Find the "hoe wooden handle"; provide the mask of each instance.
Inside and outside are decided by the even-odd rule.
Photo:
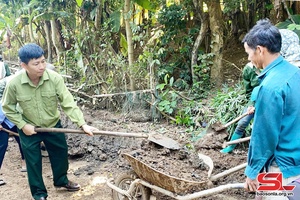
[[[244,117],[248,115],[247,111],[246,113],[243,114],[236,118],[224,125],[224,128],[226,128],[233,124],[234,123],[238,121]]]
[[[222,147],[224,148],[229,145],[236,144],[243,142],[249,141],[251,137],[249,137],[251,136],[247,137],[235,140],[227,142],[224,142],[223,146]]]
[[[19,134],[17,133],[4,128],[2,128],[2,130],[10,134],[15,136],[19,136]]]
[[[129,137],[144,138],[148,138],[148,136],[147,134],[135,133],[119,132],[105,131],[93,131],[93,134],[96,135],[105,135],[112,136]],[[48,132],[65,133],[70,133],[87,134],[82,130],[75,129],[57,128],[35,128],[35,131],[38,132]]]

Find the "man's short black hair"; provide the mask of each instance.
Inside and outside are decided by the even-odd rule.
[[[244,43],[246,42],[248,46],[252,49],[255,49],[258,45],[267,48],[270,53],[276,53],[280,52],[281,48],[281,35],[278,28],[271,23],[269,19],[264,19],[257,21],[256,25],[248,32],[242,41]]]
[[[26,64],[32,59],[36,59],[42,57],[44,54],[44,50],[38,45],[33,43],[29,43],[21,47],[18,52],[19,57],[21,61],[22,62]]]

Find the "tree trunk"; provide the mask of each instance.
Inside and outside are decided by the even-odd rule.
[[[61,52],[60,43],[58,36],[58,31],[56,25],[55,19],[51,19],[50,21],[51,27],[51,32],[53,47],[54,45],[56,52],[58,61],[57,59],[57,61],[59,64]]]
[[[209,0],[205,0],[206,5],[207,4],[209,16],[211,35],[211,43],[212,47],[211,52],[214,56],[213,60],[213,64],[211,68],[211,83],[216,85],[214,86],[219,87],[221,87],[223,79],[221,71],[222,67],[223,52],[223,47],[224,43],[223,38],[223,31],[224,27],[223,23],[222,12],[220,4],[220,0],[215,0],[213,1]]]
[[[96,30],[99,30],[100,28],[102,16],[103,4],[102,0],[97,0],[97,5],[95,19],[95,26]]]
[[[30,42],[34,43],[35,41],[34,37],[32,24],[32,20],[30,20],[29,23],[29,32]],[[31,8],[28,9],[28,10],[29,17],[32,13],[31,10]]]
[[[127,43],[128,49],[128,53],[129,71],[129,76],[130,86],[130,90],[133,91],[135,90],[135,83],[133,75],[132,67],[134,62],[133,55],[134,57],[133,50],[132,33],[132,31],[130,27],[130,0],[125,0],[124,11],[123,15],[124,15],[125,26],[126,32]]]
[[[197,37],[193,46],[192,54],[191,59],[191,71],[193,84],[199,81],[199,77],[194,73],[194,66],[198,65],[197,64],[198,56],[198,51],[199,47],[204,39],[209,27],[208,15],[207,14],[203,12],[202,5],[203,7],[203,1],[201,0],[193,0],[194,5],[199,16],[201,23],[201,27]]]
[[[57,62],[60,63],[60,56],[62,55],[62,51],[64,51],[65,50],[63,41],[61,33],[61,30],[62,28],[59,21],[56,19],[51,19],[50,21],[51,31],[51,35],[52,43],[55,48],[57,57]],[[49,7],[49,13],[52,13],[53,11],[53,7]]]
[[[44,28],[46,36],[47,48],[47,61],[48,63],[52,63],[52,57],[51,42],[51,30],[50,23],[49,21],[45,21],[44,24]]]
[[[278,19],[279,9],[281,4],[281,0],[271,0],[272,5],[274,5],[274,7],[270,12],[270,17],[269,17],[272,23],[273,22],[275,24],[279,22],[278,20],[279,18]]]
[[[294,13],[300,13],[300,2],[299,1],[295,1],[294,3],[293,1],[294,7]]]
[[[247,31],[248,31],[254,26],[256,22],[255,23],[256,9],[256,1],[251,0],[247,0],[248,4],[248,24]]]

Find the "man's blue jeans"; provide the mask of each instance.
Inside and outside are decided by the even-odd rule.
[[[238,134],[242,136],[244,134],[245,130],[250,123],[251,121],[254,117],[254,113],[249,115],[248,115],[244,117],[238,121],[238,124],[234,132],[234,133]],[[244,113],[248,112],[247,111],[247,108],[249,107],[246,107],[243,112]]]

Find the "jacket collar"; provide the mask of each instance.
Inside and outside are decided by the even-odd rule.
[[[24,70],[21,75],[21,84],[28,84],[34,86],[33,84],[29,78],[27,74],[26,70]],[[47,70],[46,68],[45,72],[44,72],[42,77],[40,78],[39,85],[44,84],[42,83],[46,80],[49,80],[48,68]]]
[[[259,79],[263,79],[264,76],[275,67],[281,62],[285,59],[280,55],[281,56],[277,56],[279,57],[274,60],[274,61],[264,68],[258,76]]]

